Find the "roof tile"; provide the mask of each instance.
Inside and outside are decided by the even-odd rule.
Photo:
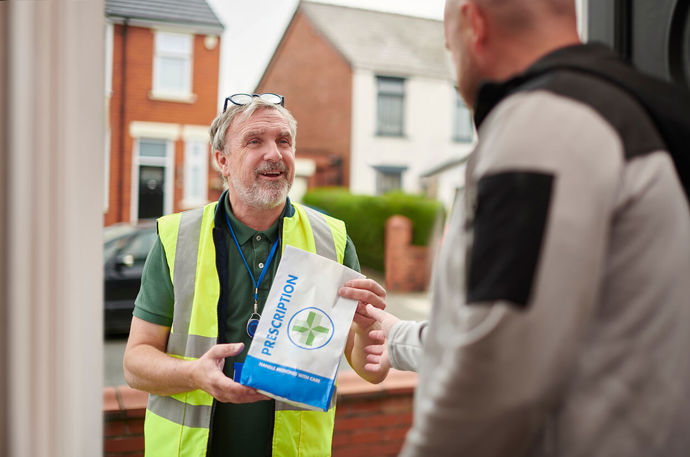
[[[316,27],[353,66],[391,75],[414,75],[440,78],[452,80],[453,76],[451,63],[444,46],[443,23],[437,20],[362,9],[303,1],[300,6]]]
[[[201,26],[208,29],[216,30],[220,33],[223,29],[223,25],[205,0],[149,0],[145,1],[133,0],[106,0],[105,12],[107,17],[118,17],[170,23]]]

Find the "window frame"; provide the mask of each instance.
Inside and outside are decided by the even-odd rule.
[[[380,136],[397,137],[401,137],[405,136],[405,119],[406,79],[402,77],[376,75],[376,135]],[[399,125],[391,127],[387,125],[382,122],[383,113],[382,115],[383,100],[400,100]],[[399,84],[399,90],[391,90],[390,85],[387,89],[384,85],[393,83]]]
[[[453,108],[452,140],[455,142],[462,143],[471,143],[474,139],[475,134],[472,116],[472,112],[461,97],[457,90],[454,90],[455,96],[455,100]],[[468,114],[468,131],[463,136],[461,125],[463,120],[461,114],[464,112]]]
[[[403,184],[403,174],[408,168],[407,166],[391,165],[375,165],[371,167],[375,170],[375,179],[376,195],[383,195],[390,192],[397,191],[401,191],[404,189]],[[398,178],[399,186],[394,188],[392,187],[384,186],[383,179],[387,177],[393,177]]]
[[[185,138],[183,173],[183,200],[182,205],[187,208],[196,207],[208,203],[208,176],[209,156],[210,154],[208,141],[194,138]],[[191,184],[189,178],[191,173],[190,168],[195,165],[194,161],[198,165],[201,171],[200,180],[197,191],[202,190],[197,195],[196,191],[192,196]],[[202,150],[197,160],[193,160],[192,153],[192,147],[197,146]]]
[[[188,100],[193,97],[192,89],[193,85],[194,41],[195,35],[188,33],[173,32],[166,30],[155,30],[154,39],[153,65],[152,78],[152,96],[156,98]],[[171,88],[162,86],[161,81],[161,59],[166,57],[171,57],[184,59],[183,75],[184,80],[181,88]],[[187,41],[186,45],[188,49],[180,51],[162,50],[162,40],[167,36],[184,37]]]

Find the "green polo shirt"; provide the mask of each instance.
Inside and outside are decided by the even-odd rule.
[[[271,456],[274,413],[274,401],[262,401],[248,404],[215,403],[208,457],[237,456],[249,457],[256,456]],[[233,363],[244,362],[251,340],[246,331],[247,322],[254,310],[253,283],[228,227],[223,223],[228,256],[228,302],[226,308],[225,342],[244,342],[244,349],[239,355],[225,359],[224,372],[229,377],[234,376]],[[158,237],[150,252],[143,270],[141,288],[135,302],[134,316],[155,324],[171,326],[173,318],[174,296],[169,270],[163,246]],[[227,197],[223,206],[254,279],[258,280],[272,246],[278,237],[279,221],[265,231],[257,231],[245,225],[233,216]],[[277,249],[274,259],[269,266],[258,292],[258,309],[261,314],[280,259],[280,249]],[[343,264],[359,272],[360,267],[354,245],[348,236]],[[288,215],[289,208],[287,204],[281,217]]]

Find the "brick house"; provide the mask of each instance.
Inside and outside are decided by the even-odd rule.
[[[436,180],[433,170],[449,162],[462,161],[472,148],[474,136],[470,113],[456,92],[450,59],[444,48],[443,26],[441,21],[355,8],[301,1],[257,87],[256,92],[278,92],[286,96],[286,105],[298,119],[297,157],[313,159],[317,172],[310,178],[309,185],[343,185],[358,193],[378,194],[397,189],[413,192],[427,191],[431,196],[450,201],[461,186],[460,180]]]
[[[223,183],[209,161],[208,128],[217,111],[220,37],[223,26],[205,0],[153,0],[145,2],[133,2],[125,0],[106,0],[106,164],[104,225],[153,218],[164,214],[202,205],[219,195]]]

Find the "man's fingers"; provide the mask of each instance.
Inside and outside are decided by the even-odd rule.
[[[374,329],[376,330],[371,330],[368,335],[371,339],[377,341],[384,342],[386,337],[384,331],[379,329]]]
[[[365,351],[369,354],[381,355],[382,354],[384,350],[384,346],[379,344],[375,344],[377,345],[369,345],[364,347]]]
[[[366,314],[371,318],[375,319],[379,323],[383,321],[386,317],[387,313],[374,306],[371,304],[367,304],[366,307]]]
[[[358,301],[358,302],[375,304],[378,308],[385,308],[385,300],[380,296],[368,290],[364,289],[354,288],[346,286],[339,289],[339,293],[342,297],[347,298]]]
[[[362,279],[355,279],[348,281],[344,286],[357,289],[363,289],[368,290],[381,297],[386,297],[386,292],[384,288],[374,280],[367,278]]]
[[[365,305],[358,305],[354,317],[358,318],[362,318],[373,322],[373,319],[367,314],[366,310]]]
[[[356,279],[347,282],[344,287],[340,288],[339,293],[343,297],[356,300],[362,303],[370,303],[379,308],[384,309],[386,305],[385,300],[386,292],[384,288],[377,283],[377,282],[367,278],[368,279]]]
[[[381,356],[379,355],[371,354],[367,354],[366,358],[366,362],[369,363],[380,363],[381,361]]]
[[[233,383],[232,394],[234,398],[234,403],[246,403],[259,401],[266,400],[270,400],[270,398],[260,393],[256,389],[234,382]]]
[[[381,371],[382,367],[380,363],[367,363],[363,366],[365,370],[370,372],[377,373]]]
[[[218,344],[212,347],[208,352],[209,355],[214,358],[224,358],[236,355],[240,353],[244,347],[244,343],[230,343],[228,344]]]
[[[269,400],[270,398],[260,393],[255,389],[238,383],[227,377],[223,376],[222,378],[218,379],[213,396],[218,400],[225,403],[249,403],[264,400]]]
[[[270,398],[256,391],[257,390],[246,388],[250,390],[244,391],[240,391],[235,393],[231,401],[234,403],[250,403],[259,401],[270,400]],[[241,386],[246,387],[247,386]]]

